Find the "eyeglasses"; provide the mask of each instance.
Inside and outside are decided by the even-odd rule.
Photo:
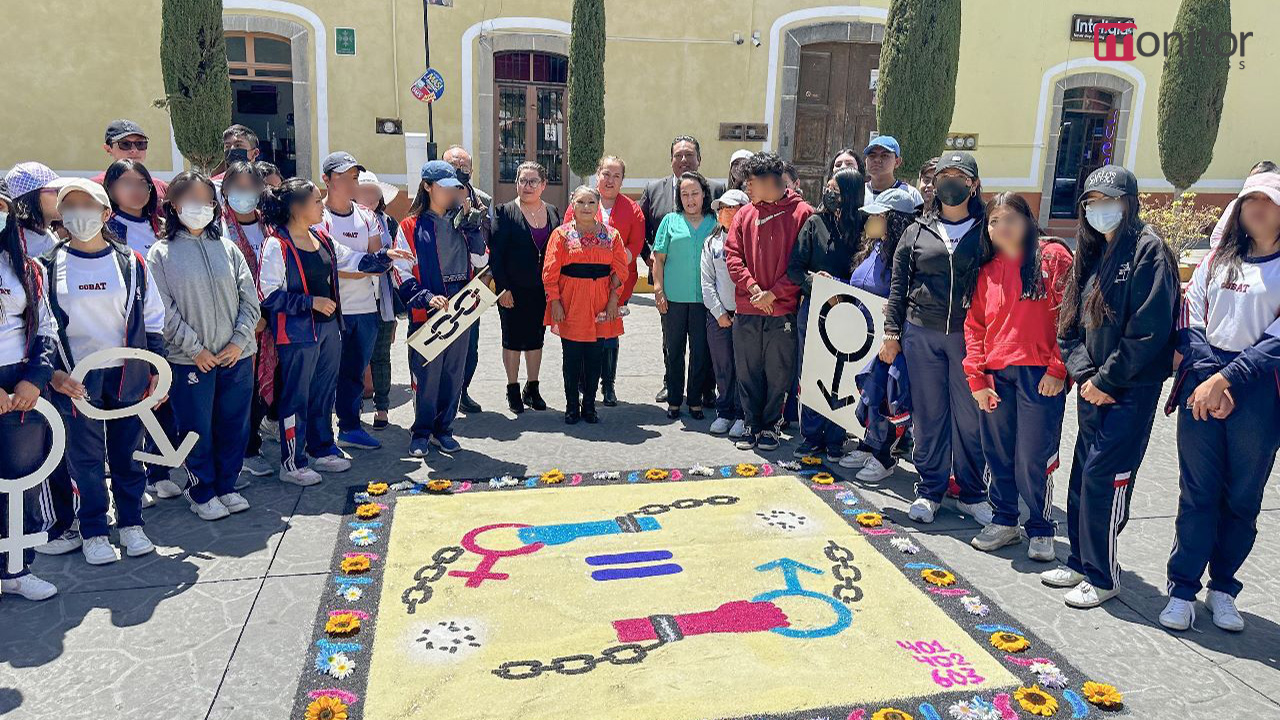
[[[127,140],[118,140],[115,144],[117,148],[127,151],[137,150],[144,151],[148,150],[149,140],[143,140],[133,141]]]
[[[539,178],[532,179],[526,178],[521,178],[516,183],[518,186],[531,188],[540,185],[543,181]]]

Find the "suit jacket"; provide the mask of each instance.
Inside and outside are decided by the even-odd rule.
[[[519,198],[494,208],[494,217],[490,239],[490,264],[497,291],[501,292],[512,287],[523,289],[541,289],[546,247],[539,249],[533,240],[532,232],[519,207]],[[547,203],[550,228],[554,231],[562,222],[561,212],[553,205]]]
[[[661,179],[653,181],[647,184],[640,199],[639,204],[645,219],[645,246],[641,256],[648,262],[659,224],[666,215],[679,209],[674,175],[669,175]],[[726,192],[726,184],[722,181],[708,179],[711,188],[712,200],[717,199]]]

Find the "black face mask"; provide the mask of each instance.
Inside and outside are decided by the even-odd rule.
[[[950,178],[935,184],[935,194],[945,206],[959,206],[964,204],[969,198],[971,191],[963,179],[956,178]]]
[[[833,210],[839,209],[839,205],[841,198],[839,191],[825,188],[822,193],[821,202],[824,209]]]
[[[455,170],[456,179],[464,185],[468,185],[471,178],[471,173],[468,171],[460,169]]]
[[[240,148],[230,148],[225,153],[225,158],[227,165],[237,162],[249,162],[248,150]]]

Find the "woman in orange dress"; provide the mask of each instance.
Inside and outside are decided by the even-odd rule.
[[[562,340],[566,404],[565,423],[576,424],[580,418],[589,423],[600,422],[595,408],[595,397],[600,379],[604,340],[623,334],[623,324],[618,312],[622,286],[628,272],[627,251],[618,232],[595,218],[601,196],[596,189],[581,185],[570,194],[571,219],[553,231],[547,243],[543,271],[543,278],[548,304],[544,321]]]

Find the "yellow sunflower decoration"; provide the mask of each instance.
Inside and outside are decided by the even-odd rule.
[[[1088,681],[1083,684],[1082,691],[1086,700],[1092,704],[1104,708],[1112,708],[1117,707],[1123,703],[1123,695],[1113,686],[1109,684]]]
[[[954,585],[956,582],[956,577],[950,572],[940,568],[926,568],[921,574],[924,580],[936,586],[943,587]]]
[[[832,485],[835,481],[834,476],[828,472],[818,472],[811,478],[814,483],[821,485]]]
[[[822,463],[822,458],[815,456],[804,456],[799,460],[802,464],[811,466],[818,465]]]
[[[335,697],[321,696],[312,701],[307,707],[304,716],[305,720],[348,720],[348,707],[339,699]]]
[[[871,716],[871,720],[914,720],[912,715],[904,711],[893,708],[881,708]]]
[[[1058,708],[1058,703],[1055,698],[1043,690],[1037,684],[1030,687],[1021,687],[1014,693],[1014,697],[1024,710],[1034,715],[1048,717],[1054,715]]]
[[[386,494],[389,490],[389,486],[388,483],[382,482],[369,482],[365,491],[372,496],[378,496]]]
[[[669,472],[659,468],[649,468],[645,474],[645,478],[650,481],[659,481],[667,479],[669,476]]]
[[[362,555],[354,555],[343,559],[341,563],[341,570],[345,573],[360,573],[367,572],[371,567],[370,559],[366,556]]]
[[[855,516],[855,520],[860,526],[872,528],[881,526],[883,521],[882,514],[871,512],[864,512]]]
[[[735,470],[737,474],[746,477],[751,477],[757,475],[760,469],[755,465],[747,463],[741,463],[736,466]]]
[[[1001,631],[991,635],[990,640],[990,644],[997,649],[1009,653],[1016,653],[1021,652],[1030,647],[1030,643],[1024,636],[1014,633]]]
[[[428,491],[437,492],[441,492],[449,490],[452,485],[452,481],[445,479],[431,479],[426,484]]]
[[[375,503],[366,503],[358,506],[355,511],[356,516],[361,519],[370,519],[378,517],[381,512],[381,506]]]
[[[542,474],[540,480],[546,484],[561,484],[565,479],[565,475],[560,469],[553,469]]]
[[[361,623],[360,618],[353,613],[347,612],[340,612],[330,616],[326,622],[325,630],[329,635],[337,637],[347,637],[355,634],[359,632]]]

